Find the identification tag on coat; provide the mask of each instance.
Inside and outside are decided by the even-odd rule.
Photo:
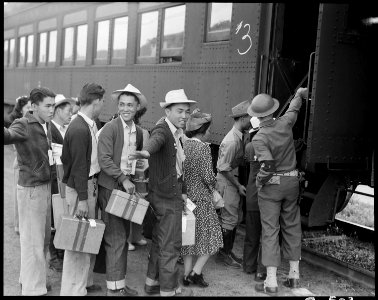
[[[49,164],[50,166],[54,165],[54,161],[52,153],[52,150],[49,149],[48,152]]]

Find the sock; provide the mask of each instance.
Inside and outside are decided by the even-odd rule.
[[[288,277],[291,278],[299,279],[299,261],[291,261],[290,259],[289,263],[290,265],[290,269]]]
[[[276,273],[277,269],[277,267],[269,266],[267,268],[267,276],[265,281],[264,282],[265,286],[273,287],[277,287],[278,286],[277,281]]]

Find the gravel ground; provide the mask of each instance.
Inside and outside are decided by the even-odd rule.
[[[375,297],[375,289],[368,288],[339,276],[321,268],[310,265],[305,262],[300,262],[301,282],[301,288],[291,290],[282,285],[289,268],[288,262],[284,260],[278,271],[279,291],[277,296],[365,296]],[[4,255],[3,262],[3,296],[20,295],[20,289],[18,283],[18,279],[20,267],[20,250],[19,237],[15,233],[13,227],[13,201],[12,196],[13,174],[12,166],[14,155],[11,146],[4,146],[4,224],[3,251]],[[211,284],[205,289],[193,287],[194,296],[254,296],[263,297],[267,295],[254,291],[254,275],[249,275],[241,271],[216,264],[213,256],[203,270],[205,279]],[[145,295],[143,288],[146,274],[149,243],[146,247],[137,247],[136,251],[129,252],[128,261],[128,272],[126,276],[127,285],[137,290],[141,296]],[[55,296],[59,295],[60,289],[61,274],[49,269],[48,276],[52,286],[52,291],[47,295]],[[234,249],[237,255],[242,255],[242,251],[244,231],[240,227],[236,239]],[[102,285],[102,291],[90,295],[97,296],[104,296],[106,291],[105,274],[95,274],[95,283]],[[184,267],[180,267],[182,273]]]

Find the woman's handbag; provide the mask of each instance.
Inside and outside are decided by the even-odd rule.
[[[218,191],[216,190],[214,190],[213,193],[213,202],[215,209],[218,209],[224,207],[224,201],[222,197]]]

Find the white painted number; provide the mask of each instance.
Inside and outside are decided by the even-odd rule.
[[[247,50],[243,52],[240,52],[239,48],[238,50],[237,48],[239,55],[244,55],[251,49],[252,45],[252,40],[249,34],[250,30],[250,25],[246,23],[247,24],[244,24],[243,28],[248,27],[248,32],[244,35],[242,36],[242,40],[245,40],[247,37],[249,40],[249,46]],[[243,22],[242,20],[238,25],[235,34],[238,34]]]

